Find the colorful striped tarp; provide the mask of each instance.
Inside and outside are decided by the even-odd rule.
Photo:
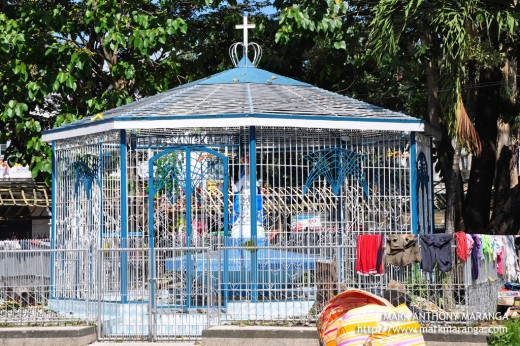
[[[318,328],[323,346],[362,346],[366,345],[379,346],[393,345],[400,346],[425,345],[419,323],[413,319],[413,315],[406,305],[402,304],[394,308],[388,301],[366,292],[358,290],[349,290],[333,298],[319,317]],[[364,293],[368,294],[363,298]]]

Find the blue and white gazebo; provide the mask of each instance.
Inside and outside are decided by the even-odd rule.
[[[308,315],[320,292],[319,268],[330,264],[334,272],[330,280],[336,287],[354,285],[358,281],[354,268],[356,235],[360,233],[428,233],[433,231],[431,142],[424,121],[331,92],[256,67],[262,51],[257,45],[246,40],[230,48],[235,68],[45,132],[42,139],[52,144],[53,153],[52,220],[52,245],[58,252],[53,256],[51,296],[57,307],[62,300],[101,301],[108,304],[105,331],[144,334],[182,333],[163,328],[173,322],[160,314],[180,315],[212,308],[217,305],[228,309],[218,320],[287,318]],[[141,317],[142,328],[129,330],[116,323],[124,313],[135,314],[143,304],[152,306],[155,323]],[[246,52],[239,61],[237,49],[250,47],[254,56],[251,62]],[[209,316],[196,328],[195,334],[209,323]]]

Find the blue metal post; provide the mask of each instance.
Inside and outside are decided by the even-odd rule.
[[[149,190],[148,195],[148,222],[149,226],[148,233],[148,245],[150,253],[149,256],[150,260],[149,261],[150,285],[150,303],[152,308],[155,307],[155,262],[154,239],[154,197],[156,192],[155,188],[154,179],[154,160],[150,159],[149,162],[149,173],[148,186]]]
[[[52,143],[52,172],[51,209],[51,230],[50,239],[51,245],[50,268],[50,297],[53,298],[55,297],[55,253],[56,245],[55,247],[56,235],[56,188],[57,190],[56,183],[56,163],[55,144],[55,140]]]
[[[99,241],[98,245],[99,249],[103,249],[103,242],[104,224],[103,215],[104,217],[103,210],[103,156],[103,144],[100,144],[100,148],[99,153],[100,157],[99,164],[99,178],[100,200],[100,222],[99,237]]]
[[[434,191],[433,187],[434,175],[433,164],[434,166],[432,149],[433,147],[433,140],[431,137],[429,142],[430,144],[430,177],[429,192],[428,207],[430,211],[430,219],[431,217],[429,233],[433,233],[434,231],[435,226],[434,205]]]
[[[258,244],[257,237],[257,224],[258,220],[257,199],[257,182],[256,159],[256,127],[252,125],[249,129],[249,165],[250,177],[249,175],[250,183],[250,194],[251,202],[250,200],[251,230],[251,237],[255,246]],[[251,300],[255,303],[258,299],[258,258],[257,251],[253,250],[250,251],[251,257]]]
[[[188,147],[185,152],[186,153],[185,162],[186,172],[185,187],[186,209],[186,244],[187,248],[191,248],[192,224],[192,211],[191,198],[192,194],[191,181],[191,151]],[[192,268],[193,270],[192,263],[191,253],[189,249],[186,252],[186,277],[187,299],[186,298],[187,307],[190,308],[192,304]]]
[[[101,250],[103,247],[103,229],[104,225],[103,218],[103,166],[104,162],[103,157],[103,143],[101,143],[99,147],[99,168],[98,175],[99,179],[100,203],[99,214],[100,212],[99,221],[99,229],[98,250]],[[93,267],[93,261],[90,261],[90,272],[92,276],[98,275],[99,272],[96,269],[96,273],[93,272],[94,268]],[[91,243],[90,248],[90,253],[92,258],[94,258],[93,253],[93,248]],[[101,278],[97,277],[98,282],[100,282]],[[97,267],[101,265],[101,263],[97,263]],[[96,255],[95,259],[101,258]]]
[[[417,169],[417,162],[416,143],[415,132],[410,132],[410,172],[411,200],[411,221],[412,233],[416,234],[420,232],[418,228],[419,224],[418,215],[418,192]]]
[[[343,222],[343,212],[344,214],[343,205],[343,200],[345,197],[343,196],[344,188],[344,181],[341,187],[338,200],[338,210],[336,216],[338,220],[339,230],[339,235],[338,244],[343,244],[343,234],[346,234],[352,230],[345,229],[346,222],[344,225]],[[346,250],[342,246],[338,246],[338,262],[339,264],[336,269],[337,273],[338,283],[339,288],[339,278],[341,278],[341,274],[343,269],[341,265],[344,265],[343,257]],[[341,145],[341,140],[338,147],[342,148],[346,147],[346,142],[345,145]],[[310,257],[310,253],[306,254]]]
[[[80,268],[79,264],[80,262],[80,258],[81,254],[79,252],[75,252],[74,257],[75,257],[74,262],[74,267],[75,279],[74,290],[77,294],[79,290],[80,284],[79,286],[80,277],[79,279]],[[76,243],[73,245],[77,248],[81,248],[79,246],[79,234],[80,217],[76,211],[75,215],[76,221],[76,226],[75,231]],[[79,209],[79,203],[80,193],[78,190],[78,194],[75,197],[75,210],[78,211]],[[86,189],[85,187],[85,193],[88,193]]]
[[[229,289],[229,272],[229,251],[230,250],[226,249],[227,243],[227,239],[229,235],[229,203],[228,192],[229,184],[228,180],[229,176],[229,170],[227,157],[222,159],[222,163],[224,167],[224,175],[223,179],[224,183],[223,187],[224,205],[224,235],[223,233],[224,240],[223,245],[224,243],[223,273],[223,282],[224,302],[224,306],[226,306],[228,301]]]
[[[127,156],[126,133],[125,129],[120,131],[120,146],[121,192],[121,228],[120,232],[121,242],[121,246],[123,249],[127,249],[128,245],[127,202],[127,190],[128,186],[127,177]],[[123,250],[121,253],[121,303],[128,303],[128,254],[127,250]]]

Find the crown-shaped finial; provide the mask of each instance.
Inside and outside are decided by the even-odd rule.
[[[243,16],[243,25],[236,25],[236,29],[243,29],[243,42],[239,42],[235,43],[230,47],[229,52],[232,62],[235,67],[256,67],[262,55],[262,50],[259,44],[252,42],[248,42],[248,30],[257,27],[253,24],[248,24],[248,16]],[[248,57],[248,52],[249,48],[252,48],[254,52],[253,60],[251,62]],[[242,59],[239,58],[238,53],[238,47],[242,46]]]

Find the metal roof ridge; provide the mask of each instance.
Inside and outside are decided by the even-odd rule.
[[[393,110],[380,106],[375,105],[349,96],[340,94],[326,89],[315,86],[312,87],[328,94],[330,94],[336,97],[347,99],[348,101],[363,107],[373,110],[375,110],[387,113],[393,113],[401,115],[401,116],[420,120],[424,120],[419,118],[406,114],[400,111]]]

